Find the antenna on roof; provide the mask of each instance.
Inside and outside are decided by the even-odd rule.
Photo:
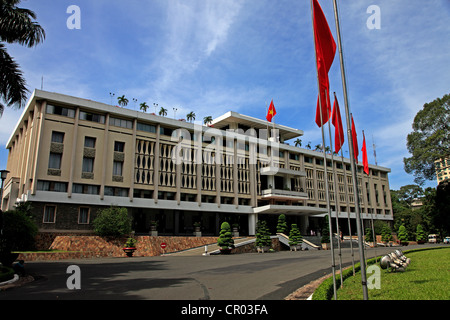
[[[41,80],[41,90],[43,90],[43,79],[44,79],[42,75]]]

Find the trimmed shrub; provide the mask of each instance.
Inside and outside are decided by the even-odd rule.
[[[260,220],[259,220],[257,224],[256,235],[256,239],[255,241],[256,247],[263,247],[268,246],[270,247],[272,243],[270,236],[270,234],[266,221]]]
[[[131,219],[128,215],[128,212],[126,208],[121,208],[112,206],[109,208],[99,210],[98,216],[93,221],[94,230],[99,236],[108,237],[118,238],[124,235],[130,234],[132,230],[131,223]]]
[[[289,245],[291,246],[295,246],[301,243],[302,243],[302,237],[299,229],[297,225],[298,224],[292,224],[291,229],[289,235]]]
[[[221,249],[225,249],[234,248],[234,241],[232,238],[232,234],[230,226],[228,222],[223,222],[221,225],[221,229],[217,243],[221,248]]]
[[[286,216],[284,214],[280,214],[278,218],[277,231],[279,233],[287,234],[288,230],[288,227],[286,221]]]

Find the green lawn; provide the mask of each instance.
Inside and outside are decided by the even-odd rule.
[[[450,247],[443,248],[409,252],[404,252],[405,256],[411,259],[411,264],[407,267],[405,272],[391,272],[381,269],[381,288],[368,290],[369,300],[450,300]],[[358,272],[355,277],[351,276],[344,281],[344,288],[338,289],[337,294],[338,300],[357,300],[362,298],[361,274]],[[368,274],[368,278],[372,275]]]

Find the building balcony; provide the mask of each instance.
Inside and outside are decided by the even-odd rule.
[[[260,174],[263,175],[273,175],[277,174],[293,176],[297,176],[306,177],[306,172],[304,171],[295,170],[283,168],[272,166],[268,166],[266,167],[262,167],[260,170]]]
[[[266,199],[285,200],[295,200],[293,201],[307,200],[308,196],[307,192],[302,192],[287,190],[277,189],[269,188],[271,189],[266,189],[262,190],[262,199]]]

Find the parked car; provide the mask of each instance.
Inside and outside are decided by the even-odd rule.
[[[450,237],[445,237],[443,243],[446,244],[450,244]]]
[[[439,243],[439,240],[438,235],[434,234],[429,234],[428,237],[428,242],[431,243]]]

